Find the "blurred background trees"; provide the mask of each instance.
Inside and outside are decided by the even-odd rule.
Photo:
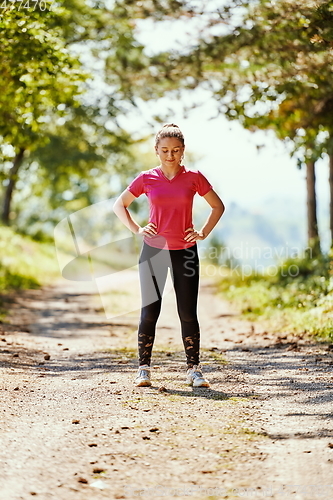
[[[6,225],[15,220],[16,226],[27,232],[40,221],[54,225],[69,210],[74,211],[112,193],[112,184],[107,191],[104,186],[115,176],[119,177],[116,190],[137,170],[140,159],[135,156],[132,148],[137,141],[142,141],[144,137],[131,137],[119,124],[117,118],[127,113],[131,106],[135,106],[135,96],[156,97],[167,87],[152,74],[148,58],[144,54],[143,47],[135,38],[135,19],[153,13],[158,17],[166,11],[166,7],[140,9],[135,2],[114,2],[110,8],[106,2],[65,1],[49,2],[24,7],[18,3],[4,3],[0,16],[0,34],[2,45],[0,60],[1,81],[0,86],[0,140],[2,159],[0,167],[2,186],[2,220]],[[168,8],[182,5],[172,2]]]
[[[3,224],[0,241],[0,289],[15,286],[37,286],[36,276],[41,283],[43,273],[50,278],[57,272],[50,263],[54,261],[54,247],[39,245],[45,254],[38,253],[38,246],[13,232],[25,233],[40,241],[52,239],[54,226],[68,215],[117,195],[138,171],[153,167],[155,162],[150,134],[139,129],[130,132],[124,125],[143,102],[157,103],[166,96],[172,96],[187,117],[200,105],[196,92],[201,89],[214,106],[215,114],[237,122],[248,131],[271,130],[286,146],[297,167],[306,172],[308,255],[303,258],[292,257],[276,266],[274,272],[266,276],[256,272],[245,276],[232,274],[232,270],[241,266],[218,231],[213,233],[207,257],[214,264],[227,270],[221,286],[231,300],[239,300],[242,310],[252,317],[284,311],[283,320],[288,327],[332,337],[332,322],[333,170],[333,1],[293,0],[162,0],[55,0],[29,4],[4,0],[0,10],[0,186],[0,205]],[[318,227],[316,180],[316,164],[322,157],[328,161],[329,171],[331,251],[322,253]],[[236,217],[242,237],[259,229],[273,248],[278,246],[279,238],[272,221],[260,214],[255,217],[231,203],[230,212]],[[170,28],[167,36],[173,39],[176,24],[188,27],[188,34],[169,51],[148,47],[141,40],[147,25],[159,26],[168,21]],[[156,112],[149,118],[152,134],[160,123],[172,116],[173,109],[159,112],[156,105]],[[146,214],[140,199],[131,205],[139,222],[144,222]],[[197,160],[187,152],[187,165],[194,166]],[[288,236],[298,231],[297,223],[290,226]],[[193,105],[182,97],[193,96]],[[283,209],[277,202],[276,211]],[[205,216],[199,210],[198,219]],[[108,219],[104,226],[110,230]]]
[[[299,168],[305,168],[307,180],[308,242],[314,256],[320,252],[320,245],[316,211],[315,162],[326,153],[330,158],[330,168],[332,168],[332,107],[333,103],[332,50],[333,2],[325,2],[277,0],[260,0],[256,2],[233,0],[225,2],[216,2],[212,11],[210,2],[203,12],[207,21],[196,41],[168,59],[172,64],[169,76],[188,89],[188,80],[194,88],[200,85],[209,90],[216,103],[216,110],[231,120],[237,120],[246,128],[252,131],[260,129],[273,129],[278,138],[286,142]],[[329,177],[331,197],[331,238],[333,242],[333,189],[331,172]]]
[[[120,0],[112,2],[76,0],[63,0],[58,2],[45,2],[46,12],[38,8],[18,9],[18,4],[9,3],[2,9],[0,21],[0,36],[3,43],[0,59],[1,79],[0,129],[2,160],[0,168],[2,185],[2,220],[6,224],[12,223],[33,233],[32,226],[38,231],[53,225],[68,211],[74,211],[116,193],[139,169],[146,168],[135,144],[144,142],[148,137],[129,133],[120,126],[121,118],[130,113],[139,100],[155,101],[168,93],[179,94],[201,88],[209,91],[216,104],[216,112],[241,123],[243,127],[251,131],[272,129],[278,138],[285,142],[298,167],[306,169],[308,242],[314,254],[320,253],[315,190],[315,166],[317,159],[326,156],[330,163],[331,219],[330,224],[333,240],[333,184],[332,93],[333,1],[316,3],[311,0],[260,0],[256,2],[233,0],[206,2],[167,0],[163,2]],[[176,20],[201,21],[190,42],[172,50],[149,55],[137,34],[146,21],[157,23]],[[163,116],[156,116],[157,122],[163,120]]]

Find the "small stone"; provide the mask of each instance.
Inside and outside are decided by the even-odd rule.
[[[18,386],[14,388],[15,391],[19,390],[19,387]]]
[[[79,424],[80,422],[81,421],[77,419],[73,419],[72,422],[72,424]]]
[[[88,480],[86,478],[80,477],[76,480],[79,480],[77,481],[84,484],[88,484]]]
[[[158,392],[167,392],[167,390],[165,386],[161,386],[158,388]]]
[[[99,467],[96,467],[93,469],[93,473],[101,473],[106,471],[104,469]]]
[[[159,428],[155,427],[148,430],[151,432],[155,432],[159,430]]]
[[[14,357],[19,357],[19,354],[18,353],[14,353],[13,356]]]
[[[90,447],[97,447],[97,444],[95,443],[91,443],[87,445]]]
[[[46,353],[44,356],[45,361],[46,360],[49,360],[50,358],[50,354]]]

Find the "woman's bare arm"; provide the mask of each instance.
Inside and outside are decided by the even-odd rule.
[[[207,219],[200,231],[197,231],[192,228],[188,228],[185,232],[189,232],[184,239],[189,242],[192,242],[197,240],[201,240],[205,239],[216,225],[219,220],[225,211],[225,207],[222,201],[215,191],[212,188],[207,194],[203,196],[212,209],[210,214]]]
[[[117,199],[113,206],[113,211],[125,226],[129,229],[135,234],[140,234],[151,237],[151,235],[157,234],[154,224],[150,223],[143,228],[135,221],[128,210],[128,208],[135,198],[135,197],[130,191],[126,189]]]

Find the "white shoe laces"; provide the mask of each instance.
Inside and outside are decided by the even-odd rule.
[[[192,376],[192,377],[199,378],[204,378],[202,373],[201,368],[199,365],[194,365],[192,369],[189,369],[188,374]]]

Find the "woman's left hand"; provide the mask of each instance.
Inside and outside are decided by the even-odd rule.
[[[189,228],[185,230],[185,233],[189,232],[190,233],[185,236],[184,240],[188,242],[194,242],[198,240],[204,240],[205,238],[204,234],[200,231],[197,231],[193,228]]]

